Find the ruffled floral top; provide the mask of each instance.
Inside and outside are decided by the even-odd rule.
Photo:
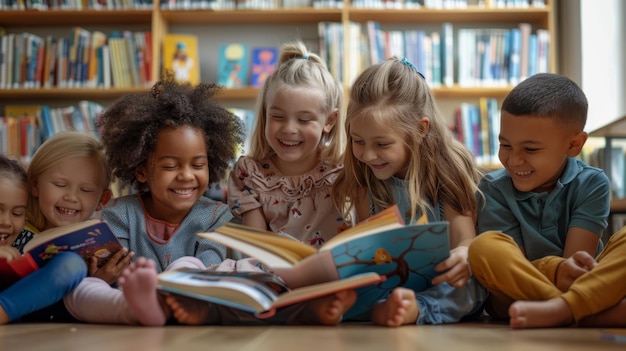
[[[320,246],[327,240],[336,235],[343,221],[340,214],[333,206],[331,194],[332,185],[343,165],[332,165],[322,162],[306,174],[295,176],[285,176],[280,174],[278,170],[269,158],[258,161],[243,155],[237,162],[229,177],[228,186],[228,203],[232,213],[238,217],[251,210],[261,208],[270,230],[279,234],[288,235],[313,246]]]

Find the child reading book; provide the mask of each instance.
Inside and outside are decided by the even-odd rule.
[[[357,223],[394,204],[398,205],[408,224],[425,214],[430,221],[448,221],[450,228],[450,257],[436,266],[439,275],[432,280],[433,287],[423,291],[414,291],[408,286],[394,289],[387,299],[373,306],[370,316],[354,316],[360,318],[369,318],[378,325],[397,326],[405,324],[437,324],[458,322],[464,317],[480,310],[487,292],[472,279],[467,262],[467,248],[476,235],[475,226],[479,173],[470,152],[452,136],[436,106],[433,95],[424,78],[410,61],[394,57],[369,67],[358,76],[351,90],[346,123],[348,141],[343,169],[334,184],[333,195],[335,206],[343,212],[343,217]]]
[[[98,124],[101,129],[101,139],[107,150],[107,159],[119,181],[138,190],[137,193],[115,199],[102,210],[102,219],[108,223],[124,247],[140,256],[154,261],[156,272],[182,267],[203,268],[208,265],[221,263],[225,258],[225,247],[195,236],[198,232],[210,230],[230,220],[232,216],[226,205],[202,196],[210,180],[219,181],[234,158],[242,135],[239,119],[218,104],[214,97],[219,88],[211,83],[194,86],[176,81],[173,76],[169,75],[153,86],[152,91],[123,96],[111,105],[100,118]],[[85,322],[162,325],[167,317],[161,312],[155,318],[152,310],[132,309],[145,301],[137,301],[131,283],[125,287],[124,293],[128,293],[128,302],[121,290],[101,280],[87,278],[72,292],[70,302],[74,316]],[[156,290],[150,297],[157,304]]]
[[[17,241],[17,245],[23,248],[30,239],[47,230],[84,221],[88,219],[107,202],[111,194],[109,188],[110,174],[102,146],[94,136],[79,132],[63,132],[54,136],[41,145],[33,156],[27,171],[29,196],[26,211],[26,225]],[[67,252],[62,252],[56,255],[42,268],[20,280],[18,284],[34,275],[39,276],[40,272],[57,260],[63,258],[66,263],[56,268],[64,272],[55,275],[55,285],[46,286],[37,281],[39,287],[36,291],[42,295],[49,294],[50,289],[55,288],[55,300],[59,299],[77,285],[86,274],[113,282],[117,276],[128,264],[130,257],[125,257],[125,250],[120,250],[103,266],[99,268],[95,257],[85,268],[85,263],[79,255]],[[61,302],[23,317],[26,321],[58,321],[73,320]],[[19,296],[19,301],[25,301],[23,296]],[[30,302],[39,301],[38,297]]]
[[[76,286],[81,279],[86,275],[86,266],[80,257],[74,253],[64,252],[56,256],[44,267],[9,285],[0,284],[0,324],[5,324],[17,320],[30,313],[53,304],[61,300],[63,296]],[[25,223],[28,194],[27,173],[19,163],[0,154],[0,260],[10,261],[21,257],[21,253],[14,245],[23,228]]]

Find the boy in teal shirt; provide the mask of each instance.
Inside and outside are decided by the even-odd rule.
[[[609,311],[626,309],[623,299],[626,294],[626,230],[613,235],[606,249],[595,259],[602,250],[601,234],[606,229],[609,210],[610,188],[609,180],[603,171],[589,166],[577,158],[587,139],[587,133],[583,131],[586,122],[588,105],[585,95],[577,85],[566,77],[555,74],[537,74],[525,80],[511,91],[502,103],[499,158],[505,168],[487,174],[479,185],[485,196],[478,218],[478,236],[470,246],[468,257],[474,277],[490,291],[488,313],[497,318],[509,317],[511,327],[520,328],[582,324],[624,325],[626,318]]]

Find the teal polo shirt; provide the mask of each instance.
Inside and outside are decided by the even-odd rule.
[[[478,222],[478,233],[491,230],[499,231],[511,236],[525,252],[528,259],[533,260],[547,256],[562,256],[569,227],[583,228],[601,236],[608,224],[607,219],[610,207],[610,182],[603,170],[589,166],[577,158],[569,158],[562,174],[552,192],[548,193],[520,192],[516,190],[509,174],[504,168],[486,174],[480,182],[479,187],[485,195],[485,199],[480,199]],[[600,241],[598,252],[603,248]]]

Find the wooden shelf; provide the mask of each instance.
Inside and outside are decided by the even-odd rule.
[[[309,23],[315,23],[325,21],[332,21],[339,22],[342,18],[342,9],[333,9],[291,8],[289,9],[255,10],[225,10],[221,11],[207,10],[160,10],[164,20],[169,24],[272,24]]]
[[[626,214],[626,199],[612,199],[610,203],[610,212],[613,214]]]
[[[167,33],[170,25],[192,24],[199,25],[221,25],[230,24],[253,25],[296,24],[301,23],[314,24],[326,21],[344,23],[374,21],[382,23],[434,23],[451,22],[455,25],[466,23],[492,23],[508,25],[512,23],[529,22],[535,26],[547,28],[554,32],[552,20],[554,6],[550,0],[546,7],[514,8],[496,8],[472,7],[461,9],[379,9],[357,8],[349,6],[350,1],[346,1],[344,8],[284,8],[264,10],[247,9],[243,10],[177,10],[159,9],[157,2],[151,9],[123,10],[49,10],[45,11],[29,10],[0,10],[0,27],[11,28],[11,31],[19,31],[20,27],[81,26],[101,25],[124,26],[131,24],[139,24],[151,27],[155,48],[159,47],[163,35]],[[0,99],[25,100],[47,99],[74,100],[84,99],[105,100],[116,98],[130,92],[141,91],[148,88],[76,89],[58,89],[30,89],[0,90]],[[504,98],[512,86],[484,87],[463,87],[455,85],[451,87],[433,87],[433,93],[437,99],[473,99],[484,96]],[[254,100],[258,93],[258,89],[250,88],[224,90],[220,95],[220,99],[229,100]],[[160,65],[160,53],[158,49],[153,51],[153,61]],[[158,66],[154,66],[153,74],[158,75]]]
[[[626,137],[626,115],[612,122],[593,131],[589,133],[589,136],[596,137],[609,137],[622,138]]]
[[[4,89],[0,90],[0,101],[6,101],[10,100],[17,101],[44,99],[75,100],[107,100],[116,99],[126,94],[138,92],[144,92],[149,90],[149,87],[132,87],[130,88],[112,88],[108,89],[100,88],[61,88],[39,89]],[[258,88],[242,88],[240,89],[223,89],[217,97],[221,100],[255,100],[259,90]]]
[[[407,22],[434,23],[446,22],[461,23],[479,23],[483,22],[498,23],[525,22],[531,22],[547,24],[546,20],[549,12],[548,8],[526,8],[504,9],[491,9],[475,7],[471,7],[464,9],[382,9],[372,9],[356,8],[350,7],[348,10],[350,21],[360,22],[373,21],[392,23]]]
[[[71,100],[79,98],[82,99],[109,99],[116,98],[128,93],[146,91],[150,87],[132,87],[130,88],[112,88],[108,89],[100,88],[59,88],[37,89],[4,89],[0,90],[0,100],[10,99],[15,100],[50,99],[64,99]],[[481,87],[471,88],[467,88],[456,86],[451,88],[441,87],[432,89],[436,98],[475,98],[483,96],[504,97],[510,91],[511,87],[501,87],[485,88]],[[256,99],[259,89],[250,87],[235,89],[223,89],[218,98],[226,100],[251,100]]]
[[[0,11],[0,26],[10,27],[47,26],[72,26],[89,24],[90,25],[118,25],[141,24],[150,25],[152,18],[152,9],[143,9],[141,10],[51,10],[45,11],[27,10],[23,11],[19,10],[6,10]]]

